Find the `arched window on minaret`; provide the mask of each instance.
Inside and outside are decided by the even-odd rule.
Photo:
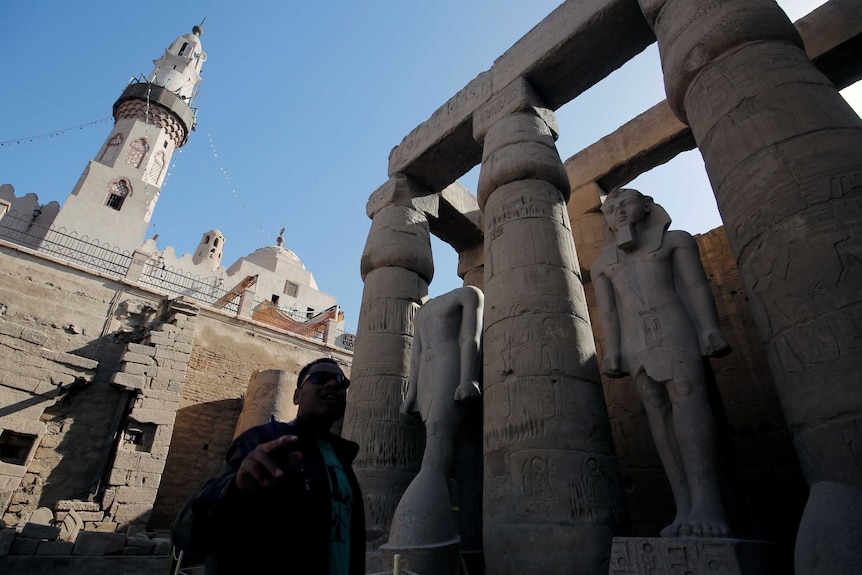
[[[188,46],[188,42],[184,42],[182,45],[182,46],[178,53],[179,56],[184,56],[186,50]]]
[[[109,162],[115,159],[123,142],[123,138],[122,134],[116,134],[108,143],[100,159],[101,162]]]
[[[157,186],[165,163],[165,155],[163,151],[159,151],[154,155],[149,172],[149,181]]]
[[[126,163],[136,168],[140,167],[141,164],[144,157],[149,150],[149,146],[144,138],[139,138],[131,143],[129,151],[125,160]]]
[[[126,179],[121,178],[113,181],[109,186],[109,192],[105,204],[106,205],[118,211],[121,209],[125,199],[131,192],[131,187],[129,183]]]

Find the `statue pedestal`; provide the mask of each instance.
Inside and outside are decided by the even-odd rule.
[[[771,571],[768,564],[768,556],[771,544],[765,541],[713,538],[676,538],[614,537],[612,544],[609,575],[768,575]]]
[[[457,531],[445,473],[439,467],[424,467],[415,477],[402,496],[393,516],[388,542],[379,547],[387,569],[392,568],[395,555],[400,555],[401,568],[418,575],[458,575],[460,571],[460,537]]]
[[[448,542],[424,546],[400,547],[384,544],[379,548],[383,558],[386,572],[392,572],[395,554],[400,555],[399,565],[402,573],[410,572],[419,575],[457,575],[461,572],[460,557],[460,537]]]

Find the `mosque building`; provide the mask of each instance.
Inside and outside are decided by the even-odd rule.
[[[197,120],[193,102],[202,79],[201,72],[207,57],[201,46],[202,26],[194,26],[192,32],[177,37],[154,62],[155,67],[147,78],[133,78],[113,105],[114,125],[99,150],[88,163],[61,209],[56,201],[41,206],[33,193],[18,199],[11,185],[0,186],[0,199],[9,203],[7,216],[0,221],[0,238],[43,250],[74,239],[104,247],[121,254],[146,256],[143,281],[152,289],[176,296],[181,294],[200,304],[238,310],[239,296],[248,289],[253,291],[254,319],[296,332],[321,333],[324,322],[335,319],[342,334],[344,314],[338,309],[336,297],[319,290],[313,275],[294,252],[283,246],[283,236],[279,236],[276,245],[265,246],[225,267],[220,263],[227,238],[216,228],[205,232],[193,254],[178,255],[173,247],[157,248],[155,237],[144,240],[172,159],[187,142]]]

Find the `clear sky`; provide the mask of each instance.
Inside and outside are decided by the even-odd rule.
[[[285,226],[285,246],[295,252],[315,277],[320,290],[335,296],[345,311],[348,330],[356,330],[363,286],[358,266],[370,225],[364,209],[369,195],[387,180],[388,153],[412,130],[560,4],[560,0],[377,0],[257,1],[118,2],[114,0],[3,0],[0,4],[0,119],[0,183],[12,183],[18,196],[36,192],[41,202],[63,202],[112,129],[111,108],[131,77],[148,76],[167,45],[205,19],[202,46],[208,55],[197,99],[198,125],[182,152],[175,155],[146,237],[159,233],[158,248],[173,246],[178,255],[194,251],[203,233],[217,227],[226,237],[223,266],[272,243]],[[560,157],[569,157],[665,98],[656,46],[652,46],[610,77],[558,111]],[[670,213],[675,228],[701,234],[722,224],[699,155],[693,150],[639,178],[630,184],[655,197]],[[462,284],[456,273],[457,258],[450,247],[434,239],[435,277],[430,289],[432,298]],[[822,4],[823,0],[779,0],[793,21]],[[843,93],[861,111],[862,93],[858,84]],[[478,168],[460,181],[475,192]]]

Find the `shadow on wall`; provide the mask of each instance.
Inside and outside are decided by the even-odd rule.
[[[233,398],[188,406],[177,412],[170,449],[150,522],[150,528],[161,529],[168,528],[184,502],[202,486],[205,481],[217,473],[223,461],[228,447],[233,438],[234,430],[242,408],[242,398]]]

